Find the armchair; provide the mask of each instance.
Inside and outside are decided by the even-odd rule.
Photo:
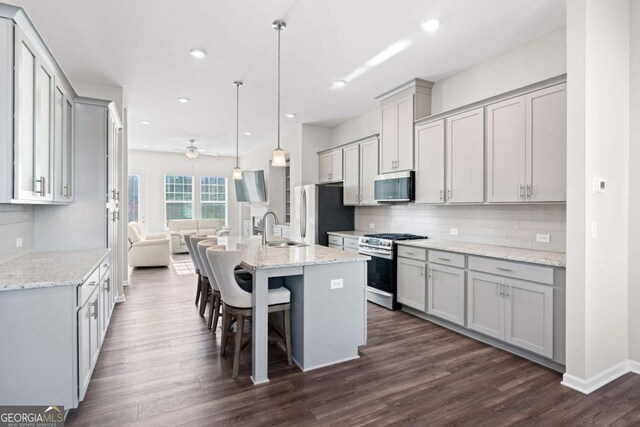
[[[170,263],[170,241],[165,234],[161,233],[148,234],[146,235],[142,234],[139,224],[135,222],[128,223],[128,238],[129,244],[128,255],[129,265],[132,267],[149,267],[168,266]]]

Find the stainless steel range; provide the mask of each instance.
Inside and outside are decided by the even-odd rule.
[[[405,240],[425,239],[427,237],[410,234],[380,233],[382,234],[369,234],[365,235],[359,239],[359,253],[371,256],[371,260],[367,264],[368,268],[367,283],[367,299],[372,302],[392,310],[399,308],[396,298],[396,290],[397,286],[396,275],[397,247],[395,242]]]

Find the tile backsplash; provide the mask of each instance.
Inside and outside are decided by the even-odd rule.
[[[20,205],[0,204],[0,263],[4,262],[22,255],[33,250],[34,244],[34,210],[33,206],[27,205]],[[16,238],[22,238],[22,248],[16,248]]]
[[[410,204],[404,205],[394,205],[356,208],[356,230],[377,232],[404,232],[424,235],[434,239],[452,240],[512,247],[564,252],[566,247],[566,205],[492,205],[446,206]],[[536,243],[536,234],[549,234],[550,243]],[[458,235],[449,234],[452,228],[457,229]]]

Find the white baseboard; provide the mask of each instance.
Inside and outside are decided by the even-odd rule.
[[[635,361],[625,360],[590,377],[591,378],[584,379],[565,373],[561,384],[584,394],[589,394],[616,379],[630,372],[640,373],[640,363]]]

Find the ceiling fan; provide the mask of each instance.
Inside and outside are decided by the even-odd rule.
[[[189,142],[190,144],[185,148],[176,148],[172,149],[175,151],[179,151],[184,152],[186,156],[193,159],[198,157],[201,153],[207,151],[203,149],[198,149],[198,147],[193,143],[195,143],[195,139],[190,139]]]

